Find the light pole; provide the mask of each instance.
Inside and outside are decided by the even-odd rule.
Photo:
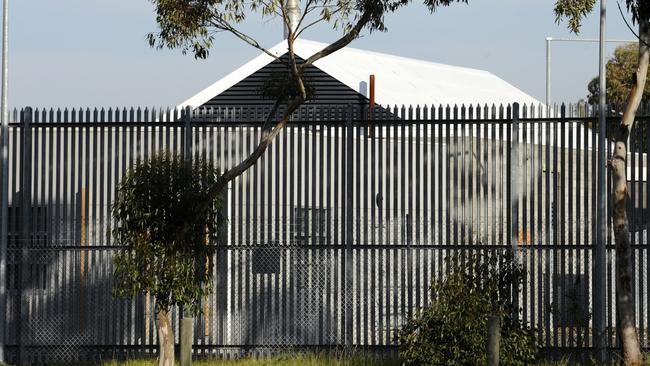
[[[605,173],[606,143],[605,139],[606,131],[606,80],[605,51],[606,0],[601,0],[600,5],[599,66],[599,121],[598,144],[597,203],[596,247],[594,249],[593,287],[594,323],[596,359],[601,364],[606,363],[606,355],[607,339],[605,335],[606,325],[606,252],[605,239],[607,235],[607,228],[605,215],[606,195]]]
[[[8,0],[3,0],[3,25],[2,48],[2,75],[1,102],[0,111],[2,127],[0,133],[2,137],[0,147],[1,159],[0,164],[2,168],[1,174],[0,191],[0,288],[0,364],[6,364],[5,352],[6,314],[6,272],[7,247],[8,235],[8,142],[8,119],[9,115],[8,108],[8,23]]]
[[[546,40],[546,100],[547,110],[550,110],[551,102],[551,56],[552,42],[574,42],[597,43],[601,43],[601,40],[602,39],[584,38],[580,39],[576,38],[559,38],[547,37]],[[633,40],[627,40],[615,39],[607,40],[603,39],[602,43],[635,43],[639,41],[635,39]],[[602,30],[604,31],[604,24]]]

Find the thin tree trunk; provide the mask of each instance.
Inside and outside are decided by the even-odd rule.
[[[639,19],[639,34],[642,40],[639,44],[639,59],[637,71],[633,77],[634,84],[630,92],[624,114],[619,125],[613,129],[614,149],[609,165],[612,171],[613,196],[612,201],[613,205],[612,216],[614,235],[616,247],[616,266],[617,274],[616,278],[617,292],[616,296],[618,315],[618,331],[621,341],[624,365],[640,365],[641,356],[635,318],[635,308],[632,285],[632,253],[629,235],[629,227],[626,209],[627,191],[626,164],[628,139],[641,101],[646,80],[650,50],[646,44],[650,41],[650,25],[647,19]]]
[[[159,351],[158,366],[174,366],[174,335],[171,326],[171,321],[169,312],[165,310],[159,309],[157,313],[157,323],[158,333]]]

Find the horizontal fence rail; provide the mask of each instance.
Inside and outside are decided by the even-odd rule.
[[[449,272],[444,258],[456,254],[485,256],[515,248],[527,275],[518,297],[522,319],[529,324],[539,345],[549,350],[587,350],[594,346],[591,311],[593,250],[595,243],[597,126],[595,109],[588,105],[512,106],[378,107],[372,111],[348,106],[302,107],[252,168],[231,182],[225,191],[228,241],[215,249],[214,293],[204,299],[203,312],[196,320],[194,340],[196,355],[234,357],[246,354],[346,346],[391,349],[397,346],[396,334],[409,318],[430,301],[430,283]],[[121,177],[137,162],[163,151],[190,151],[193,158],[209,160],[223,170],[234,167],[254,150],[270,107],[223,107],[200,109],[15,110],[9,130],[9,212],[8,297],[6,337],[12,359],[39,363],[93,361],[111,357],[156,356],[155,299],[144,295],[130,301],[112,298],[114,245],[111,236],[111,206]],[[635,271],[634,284],[638,327],[643,348],[650,348],[650,304],[647,239],[650,201],[648,167],[650,108],[644,107],[634,125],[628,158],[629,214]],[[610,229],[607,241],[607,336],[610,347],[617,347],[613,237]],[[620,109],[610,108],[610,123],[620,118]],[[173,312],[173,326],[178,330],[178,312]]]

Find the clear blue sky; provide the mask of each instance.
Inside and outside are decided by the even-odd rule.
[[[16,107],[27,106],[170,106],[181,102],[258,54],[256,50],[225,33],[219,36],[208,60],[197,60],[176,50],[152,50],[144,39],[147,33],[156,30],[153,8],[148,0],[10,0],[10,105]],[[368,34],[352,43],[354,47],[443,63],[485,69],[499,76],[540,100],[545,98],[545,36],[569,37],[566,26],[554,24],[553,0],[470,0],[470,5],[455,5],[431,14],[421,6],[415,4],[387,17],[388,32]],[[553,50],[553,100],[574,101],[586,95],[586,83],[597,74],[598,54],[597,44],[557,43]],[[277,21],[251,17],[244,29],[255,36],[269,48],[282,40],[282,30]],[[614,1],[609,1],[607,38],[633,38],[623,22]],[[333,40],[338,35],[324,26],[305,34],[304,38],[325,42]],[[585,22],[580,37],[598,37],[598,18],[595,12]]]

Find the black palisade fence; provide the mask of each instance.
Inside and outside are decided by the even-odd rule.
[[[516,250],[528,278],[517,295],[524,320],[530,324],[540,345],[551,351],[586,350],[593,346],[591,307],[592,282],[591,267],[595,235],[597,126],[594,107],[579,104],[552,106],[473,106],[379,107],[371,111],[355,105],[315,105],[301,108],[256,164],[227,186],[227,242],[215,251],[214,293],[205,299],[203,315],[196,317],[195,352],[199,355],[235,356],[288,350],[352,346],[391,350],[396,346],[395,335],[409,317],[428,303],[430,282],[446,273],[445,257],[455,254]],[[111,298],[113,259],[110,210],[118,183],[129,167],[159,151],[191,151],[192,156],[211,160],[223,170],[232,168],[254,150],[270,105],[173,109],[138,108],[50,110],[26,108],[15,112],[9,130],[9,226],[7,336],[11,356],[31,362],[91,361],[111,357],[156,355],[155,300],[144,295],[130,302]],[[630,226],[634,251],[637,318],[642,345],[649,348],[648,332],[650,307],[647,238],[650,201],[647,153],[650,149],[648,106],[641,110],[632,134],[628,164]],[[614,252],[612,235],[608,238],[607,317],[609,345],[615,347]],[[609,112],[611,124],[620,117],[620,109],[612,107]],[[178,326],[178,313],[173,313],[174,327]]]

